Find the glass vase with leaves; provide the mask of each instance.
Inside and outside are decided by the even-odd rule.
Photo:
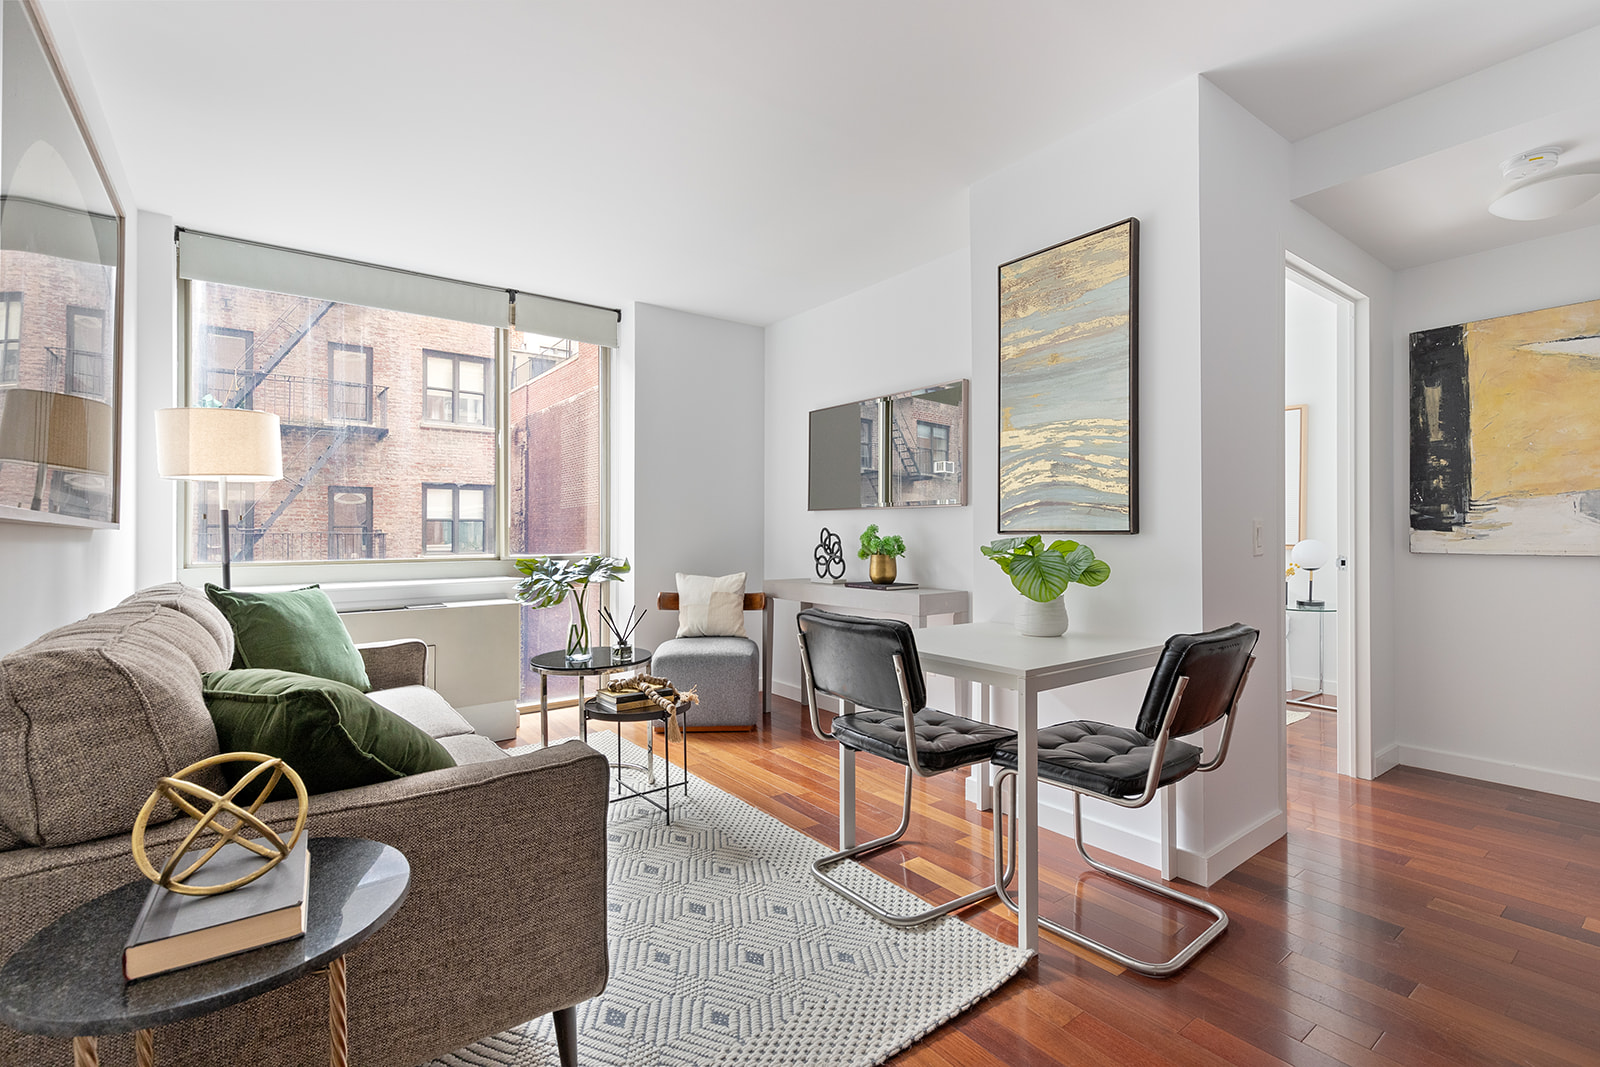
[[[619,580],[632,568],[627,558],[592,555],[580,557],[537,556],[518,559],[515,566],[526,576],[517,586],[516,595],[519,600],[535,608],[554,608],[570,598],[572,605],[572,620],[568,630],[566,657],[572,663],[586,663],[593,657],[587,609],[587,598],[591,584]]]

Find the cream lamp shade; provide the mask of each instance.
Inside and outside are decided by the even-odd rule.
[[[282,479],[282,454],[279,421],[277,414],[237,408],[192,407],[156,410],[157,462],[159,473],[166,478],[218,482],[223,588],[231,588],[232,549],[230,544],[227,482],[270,482]]]
[[[30,511],[43,511],[46,470],[52,468],[86,474],[109,475],[114,465],[113,432],[114,414],[110,404],[83,397],[26,388],[14,388],[0,391],[0,459],[37,465]]]
[[[1298,566],[1313,571],[1326,565],[1331,552],[1325,543],[1314,539],[1306,539],[1297,543],[1291,551],[1291,561]]]
[[[156,410],[157,452],[158,471],[163,477],[193,480],[223,480],[243,482],[268,482],[282,479],[282,453],[278,415],[245,409],[191,407]]]

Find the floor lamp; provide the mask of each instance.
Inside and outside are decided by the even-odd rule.
[[[195,481],[216,481],[218,485],[222,547],[222,586],[231,589],[231,554],[227,492],[227,482],[270,482],[282,479],[282,452],[278,415],[266,412],[231,408],[192,407],[156,410],[157,464],[162,477]]]

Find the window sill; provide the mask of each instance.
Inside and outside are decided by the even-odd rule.
[[[468,424],[431,420],[422,420],[419,425],[425,429],[450,430],[469,433],[488,434],[493,434],[497,432],[497,428],[493,426]]]
[[[304,565],[289,573],[277,568],[255,570],[236,563],[234,567],[234,589],[249,592],[269,592],[290,590],[316,584],[326,592],[338,611],[389,609],[484,600],[512,599],[520,576],[509,572],[511,565],[503,561],[481,561],[493,565],[493,569],[473,567],[474,573],[451,576],[429,575],[408,578],[403,571],[357,578],[331,570],[336,564]],[[198,586],[206,582],[220,583],[220,567],[195,567],[185,569],[179,577],[188,584]]]

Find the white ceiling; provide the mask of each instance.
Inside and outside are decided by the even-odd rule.
[[[137,205],[197,229],[609,305],[639,300],[762,325],[868,285],[966,244],[966,187],[978,179],[1143,95],[1201,71],[1290,139],[1295,140],[1600,22],[1595,0],[1208,0],[1130,0],[1095,4],[1062,0],[624,0],[494,2],[427,0],[176,2],[169,0],[45,0],[47,17],[76,36]]]

